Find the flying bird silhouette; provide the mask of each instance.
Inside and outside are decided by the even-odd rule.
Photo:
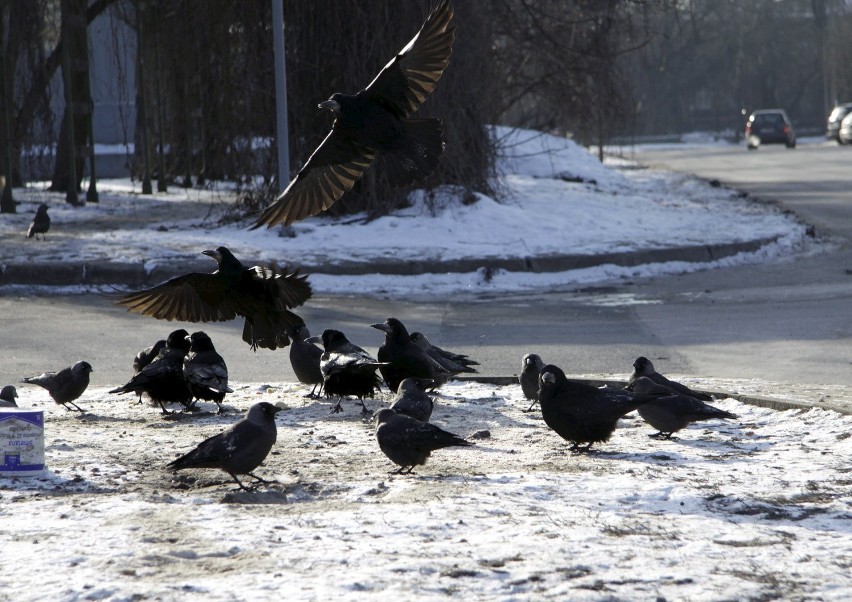
[[[127,307],[129,311],[159,319],[195,322],[227,321],[242,315],[245,319],[242,338],[255,350],[259,347],[274,349],[287,346],[294,333],[304,326],[303,320],[289,309],[303,304],[312,294],[311,286],[297,270],[290,272],[271,267],[243,265],[225,246],[201,252],[218,261],[219,269],[212,273],[191,273],[173,278],[164,283],[145,290],[120,295],[115,303]]]
[[[449,0],[441,0],[427,18],[419,31],[397,55],[393,57],[366,88],[353,95],[336,93],[318,106],[335,113],[335,119],[330,132],[277,200],[262,212],[251,229],[283,223],[287,225],[327,209],[344,195],[374,162],[386,175],[390,186],[398,187],[424,178],[433,172],[443,151],[442,123],[438,118],[415,119],[410,118],[433,90],[448,64],[454,39],[455,28],[450,26],[454,13]]]

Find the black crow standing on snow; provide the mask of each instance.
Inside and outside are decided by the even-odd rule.
[[[314,385],[311,391],[306,397],[315,398],[319,396],[316,392],[318,385],[322,390],[323,376],[320,366],[323,350],[307,340],[311,338],[308,328],[304,326],[297,330],[289,350],[289,358],[292,369],[299,382],[308,385]]]
[[[218,407],[218,413],[222,412],[221,404],[225,394],[233,392],[228,385],[228,370],[225,362],[221,355],[217,353],[210,337],[202,331],[198,331],[189,336],[190,348],[183,361],[183,374],[190,392],[196,398],[215,402]],[[190,408],[194,406],[194,401]]]
[[[44,204],[40,204],[26,234],[27,238],[35,237],[38,241],[38,234],[42,234],[42,240],[45,240],[45,233],[49,230],[51,222],[50,218],[47,213],[48,209],[48,205]]]
[[[633,382],[638,378],[644,376],[649,378],[658,384],[668,387],[677,393],[685,395],[704,401],[712,401],[713,397],[708,394],[695,391],[680,383],[668,379],[664,376],[656,372],[654,365],[648,358],[639,356],[633,363],[634,371],[631,375],[628,382],[628,389],[632,389]]]
[[[540,356],[536,354],[525,354],[522,359],[522,368],[519,380],[525,398],[531,401],[531,406],[525,411],[530,412],[539,399],[539,376],[544,364]]]
[[[633,391],[638,394],[650,396],[654,398],[637,409],[639,415],[650,425],[660,432],[648,436],[670,439],[673,433],[684,428],[693,422],[715,419],[736,419],[737,415],[717,408],[691,396],[681,394],[663,385],[656,383],[647,377],[638,377],[633,383]]]
[[[391,317],[383,323],[372,324],[371,327],[385,332],[385,341],[378,351],[378,359],[382,364],[379,369],[388,387],[393,391],[398,391],[400,382],[406,378],[426,378],[431,379],[437,383],[445,382],[452,373],[445,369],[433,359],[422,348],[412,341],[407,329],[398,319]]]
[[[479,365],[479,363],[470,359],[468,355],[451,352],[432,344],[423,333],[413,331],[410,335],[411,341],[426,351],[429,356],[443,368],[453,376],[462,373],[475,373],[478,371],[471,366]],[[446,377],[443,382],[435,383],[439,385],[446,383]]]
[[[129,311],[160,319],[196,322],[226,321],[242,315],[245,319],[242,338],[255,350],[259,347],[273,349],[289,345],[291,336],[305,324],[300,317],[289,310],[302,304],[311,297],[312,291],[306,276],[300,276],[298,270],[288,272],[262,266],[245,267],[226,247],[221,246],[214,250],[206,250],[202,253],[218,261],[219,269],[212,273],[192,273],[177,277],[150,289],[119,295],[117,304],[127,307]]]
[[[347,192],[375,160],[385,174],[390,185],[396,187],[423,179],[433,172],[443,151],[442,124],[438,118],[416,119],[410,118],[433,90],[448,64],[454,39],[455,28],[449,25],[454,15],[449,0],[441,0],[427,18],[420,30],[398,54],[390,61],[367,87],[354,95],[336,93],[318,107],[330,110],[336,115],[330,132],[281,195],[259,217],[253,227],[272,226],[281,223],[287,225],[327,209]]]
[[[11,385],[8,385],[3,387],[0,391],[0,407],[17,407],[17,404],[15,400],[18,397],[17,392],[15,387]]]
[[[150,398],[161,407],[163,414],[169,413],[164,404],[169,403],[179,403],[188,409],[191,405],[192,396],[183,373],[183,362],[190,348],[187,330],[179,329],[172,332],[167,338],[165,346],[157,357],[124,385],[109,391],[109,393],[123,393],[134,392],[140,395],[145,392]]]
[[[69,406],[73,406],[73,409],[82,412],[86,411],[73,402],[83,394],[89,384],[90,374],[93,370],[91,365],[85,361],[78,361],[73,366],[65,368],[57,372],[48,372],[39,376],[23,378],[22,382],[41,386],[47,390],[53,400],[67,409],[72,410]]]
[[[568,380],[561,369],[553,365],[546,365],[541,369],[540,378],[539,402],[545,423],[564,439],[573,443],[572,451],[588,451],[594,443],[607,441],[615,430],[617,422],[621,417],[651,400],[649,396],[643,396],[621,389],[599,388],[584,383]],[[582,449],[578,444],[587,444]]]
[[[388,407],[375,413],[376,427],[376,438],[383,453],[394,463],[401,467],[394,473],[400,474],[404,472],[410,474],[415,466],[424,464],[432,451],[453,446],[469,446],[473,444],[458,436],[429,423],[420,421],[405,415],[399,414]]]
[[[397,394],[393,400],[390,409],[423,422],[428,422],[434,409],[434,400],[426,393],[426,389],[434,385],[434,381],[430,379],[406,378],[400,384]]]
[[[238,479],[237,475],[246,475],[261,483],[269,483],[252,472],[265,460],[277,438],[277,429],[274,416],[282,409],[267,402],[260,402],[250,408],[245,418],[223,432],[206,439],[190,452],[180,457],[167,465],[170,469],[177,470],[192,468],[216,468],[228,473],[242,490],[251,490]]]
[[[339,399],[331,411],[340,413],[342,397],[353,395],[361,401],[362,413],[369,413],[363,400],[365,396],[373,397],[380,388],[380,377],[375,373],[380,364],[364,350],[350,342],[342,331],[326,328],[321,337],[307,338],[308,342],[322,342],[324,350],[320,360],[320,367],[324,380],[324,392],[327,397],[338,395]]]

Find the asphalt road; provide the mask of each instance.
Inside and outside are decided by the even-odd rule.
[[[471,301],[445,300],[426,303],[342,297],[316,297],[300,313],[316,335],[325,327],[339,328],[364,349],[375,351],[382,342],[382,333],[367,326],[392,315],[402,319],[411,330],[420,330],[443,347],[470,354],[481,362],[483,375],[516,375],[523,353],[536,352],[571,373],[628,374],[634,358],[641,354],[652,358],[661,372],[719,378],[762,379],[783,383],[852,386],[852,198],[852,175],[847,166],[852,150],[824,145],[801,145],[795,150],[766,146],[752,153],[736,148],[700,148],[644,152],[636,157],[653,165],[695,173],[783,204],[817,227],[818,232],[831,241],[831,251],[778,264],[743,267],[631,282],[565,293],[481,298]],[[0,297],[4,358],[0,365],[0,384],[17,382],[21,377],[63,367],[85,357],[95,366],[94,385],[120,385],[130,377],[134,353],[181,325],[191,332],[198,325],[167,323],[128,314],[105,298],[94,296]],[[285,350],[252,352],[240,339],[240,324],[204,325],[228,363],[234,381],[269,382],[294,379]]]

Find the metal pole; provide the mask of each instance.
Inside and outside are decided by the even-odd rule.
[[[274,79],[276,103],[278,167],[278,187],[279,193],[283,192],[290,180],[289,171],[288,119],[287,114],[286,67],[285,52],[284,27],[283,0],[272,0],[273,35],[274,53]]]

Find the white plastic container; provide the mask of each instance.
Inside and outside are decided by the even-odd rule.
[[[44,469],[44,422],[43,411],[11,407],[13,408],[0,408],[0,476],[15,476],[19,477],[38,476],[42,474]]]

